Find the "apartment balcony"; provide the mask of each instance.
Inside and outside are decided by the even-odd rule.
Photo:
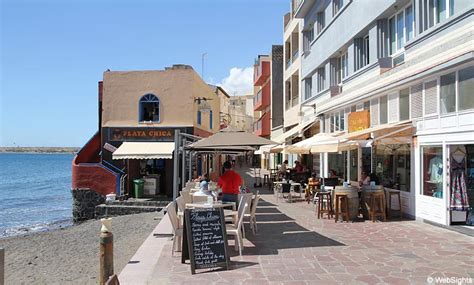
[[[254,67],[254,85],[257,86],[262,86],[265,82],[270,76],[270,62],[268,61],[262,61],[260,59]]]
[[[261,111],[265,109],[266,107],[270,106],[270,89],[271,84],[269,83],[268,83],[260,90],[254,98],[254,111]]]
[[[312,6],[316,3],[316,0],[296,0],[293,7],[293,13],[295,18],[304,18],[310,10]]]
[[[271,132],[270,123],[270,113],[268,112],[266,113],[264,113],[260,119],[256,122],[254,124],[254,134],[263,137],[270,136]]]

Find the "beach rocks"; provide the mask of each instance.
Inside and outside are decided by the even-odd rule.
[[[96,206],[105,202],[105,197],[87,188],[79,188],[75,189],[72,189],[73,203],[73,207],[72,211],[73,217],[73,222],[75,223],[95,218],[95,211]]]

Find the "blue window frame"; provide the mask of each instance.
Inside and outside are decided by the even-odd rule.
[[[202,120],[201,116],[202,118],[201,111],[197,111],[197,122],[200,126],[201,124]]]
[[[139,105],[139,121],[144,122],[159,122],[160,120],[160,103],[158,97],[152,94],[146,94],[140,98]]]
[[[210,129],[213,129],[213,113],[211,109],[210,112],[209,116],[210,122]]]

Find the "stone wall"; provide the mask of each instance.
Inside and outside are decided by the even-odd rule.
[[[73,222],[75,223],[95,218],[95,210],[96,206],[105,202],[105,197],[87,188],[75,188],[77,189],[72,189],[73,205],[72,213],[73,217]]]

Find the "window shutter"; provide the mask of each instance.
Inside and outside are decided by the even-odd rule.
[[[412,119],[417,118],[419,118],[423,116],[423,106],[422,108],[423,100],[422,92],[423,88],[423,84],[419,84],[411,87],[411,117]]]
[[[424,86],[425,91],[424,102],[424,115],[437,114],[438,105],[437,104],[438,100],[437,99],[437,80],[432,80],[434,81],[426,82]]]
[[[388,113],[388,119],[389,123],[397,122],[399,119],[398,120],[399,114],[399,107],[398,94],[390,94],[388,97],[388,104],[389,108]]]
[[[371,122],[371,126],[373,126],[378,125],[379,119],[379,109],[378,98],[374,99],[373,98],[370,102],[370,110]]]

